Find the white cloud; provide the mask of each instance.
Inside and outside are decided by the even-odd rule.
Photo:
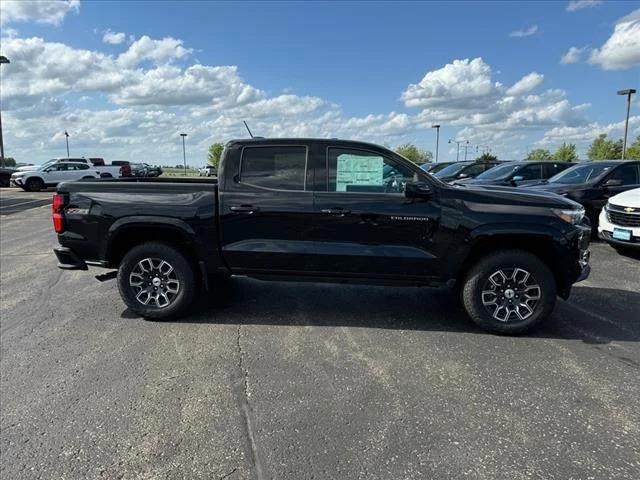
[[[540,85],[543,81],[544,75],[534,72],[531,73],[523,77],[505,92],[508,95],[521,95],[529,92],[533,90]]]
[[[568,51],[561,56],[560,63],[565,64],[574,64],[579,62],[582,54],[586,48],[570,47]]]
[[[34,21],[40,23],[46,23],[55,25],[59,25],[63,20],[67,13],[72,12],[78,13],[80,6],[80,0],[50,0],[46,1],[32,0],[2,0],[0,3],[0,23],[5,24],[13,22],[23,22]]]
[[[116,45],[120,44],[124,42],[126,38],[125,34],[121,32],[113,32],[107,29],[103,36],[103,42],[109,44]]]
[[[618,20],[614,28],[614,31],[610,38],[599,48],[592,50],[588,63],[598,65],[605,70],[610,70],[627,69],[640,64],[640,9],[637,9],[628,15]]]
[[[477,99],[483,102],[495,91],[496,87],[491,80],[491,68],[480,58],[456,60],[440,69],[428,72],[418,84],[410,84],[402,95],[402,99],[407,107],[436,107],[441,105],[464,104],[474,103]]]
[[[606,134],[611,137],[616,138],[621,138],[624,132],[624,121],[605,124],[594,122],[579,126],[557,126],[545,132],[543,138],[539,143],[544,144],[563,142],[590,142],[601,134]],[[633,141],[634,136],[640,134],[640,116],[631,116],[629,119],[629,138]]]
[[[171,37],[167,37],[160,40],[154,40],[146,35],[136,40],[129,46],[128,50],[119,56],[117,61],[123,67],[133,68],[146,60],[151,61],[157,64],[183,58],[191,54],[193,50],[184,48],[182,40],[178,40]]]
[[[510,32],[509,36],[511,37],[518,38],[527,37],[535,34],[538,30],[538,26],[536,25],[532,25],[531,27]]]
[[[602,4],[604,2],[601,0],[574,0],[569,2],[565,10],[569,12],[574,12],[582,9],[591,8]]]

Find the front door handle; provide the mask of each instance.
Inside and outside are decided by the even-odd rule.
[[[231,212],[236,213],[241,213],[252,214],[257,211],[259,211],[259,207],[257,207],[250,205],[235,205],[230,207]]]
[[[338,215],[343,215],[351,213],[350,210],[344,208],[338,207],[336,208],[332,208],[322,209],[321,212],[325,214]]]

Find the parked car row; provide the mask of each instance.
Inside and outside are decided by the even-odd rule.
[[[143,163],[131,163],[127,161],[114,161],[108,164],[101,158],[54,158],[41,165],[32,165],[20,167],[12,171],[8,182],[28,191],[38,191],[48,187],[52,187],[63,181],[70,181],[91,178],[151,177],[156,177],[162,174],[162,168]]]

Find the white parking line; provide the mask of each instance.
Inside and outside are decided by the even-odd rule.
[[[31,200],[24,202],[18,203],[10,205],[3,205],[5,206],[0,205],[0,209],[7,209],[35,202],[40,202],[46,199],[33,199],[35,200]]]

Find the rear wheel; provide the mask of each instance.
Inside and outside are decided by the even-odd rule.
[[[518,250],[492,253],[475,264],[468,273],[462,292],[463,302],[465,309],[473,321],[484,329],[495,333],[508,334],[519,334],[530,330],[545,320],[554,309],[556,298],[556,286],[554,276],[548,267],[537,257],[527,252]]]
[[[31,178],[26,181],[25,186],[25,190],[29,191],[30,192],[36,192],[42,190],[45,186],[44,182],[42,179],[38,178]]]
[[[121,296],[126,305],[133,311],[147,318],[158,319],[168,319],[184,314],[191,304],[196,288],[194,269],[183,253],[171,246],[163,243],[149,242],[135,247],[124,256],[118,272],[118,285]]]

